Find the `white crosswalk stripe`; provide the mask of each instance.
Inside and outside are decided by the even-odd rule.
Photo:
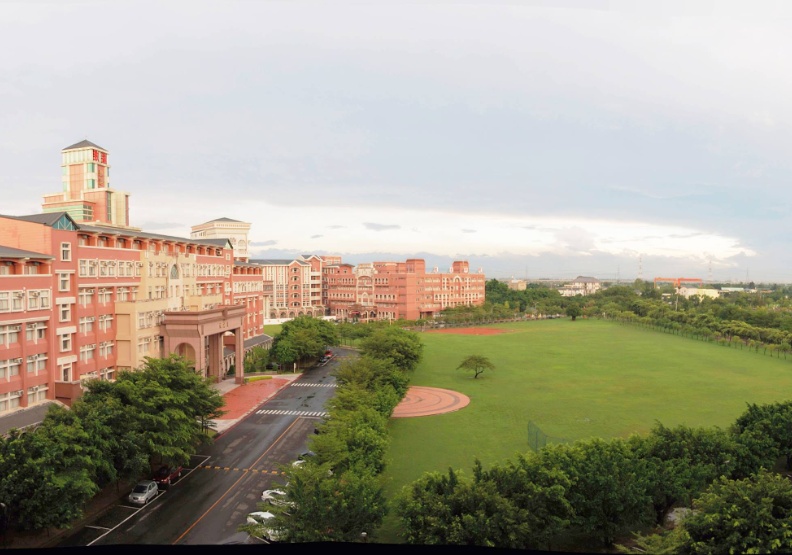
[[[254,414],[261,415],[281,415],[296,416],[319,417],[323,417],[327,416],[327,412],[321,411],[308,411],[286,410],[260,409]]]
[[[290,387],[337,387],[337,384],[333,383],[325,384],[327,383],[305,383],[303,382],[295,383],[294,382],[290,384]]]

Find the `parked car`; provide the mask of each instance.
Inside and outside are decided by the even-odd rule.
[[[155,498],[158,494],[158,483],[152,480],[144,480],[137,483],[128,497],[129,502],[141,505],[146,505],[151,500]]]
[[[276,489],[272,489],[263,491],[261,498],[262,501],[278,506],[292,506],[293,502],[287,501],[287,495],[284,490]]]
[[[251,534],[271,542],[276,542],[280,540],[280,535],[278,532],[267,526],[268,522],[276,515],[267,511],[259,511],[248,514],[246,521],[248,525],[256,525],[256,530],[251,533]]]
[[[161,466],[154,474],[153,479],[162,489],[166,488],[171,484],[176,482],[181,476],[183,468],[181,465],[168,465],[166,464]]]

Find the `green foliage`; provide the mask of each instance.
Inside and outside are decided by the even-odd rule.
[[[283,324],[280,333],[274,338],[270,353],[270,357],[282,364],[290,364],[320,357],[324,352],[327,346],[335,346],[340,344],[340,336],[335,324],[325,320],[306,316],[300,316]]]
[[[486,370],[494,370],[495,366],[487,357],[480,355],[469,355],[461,362],[457,368],[459,370],[470,371],[474,373],[474,379],[475,379]]]
[[[33,530],[54,527],[63,527],[82,515],[84,505],[98,490],[95,480],[97,451],[76,416],[61,407],[53,407],[38,428],[28,433],[14,433],[0,445],[0,497],[9,509],[9,517],[19,528]]]
[[[694,512],[682,521],[684,546],[677,552],[687,554],[744,553],[789,553],[792,549],[792,484],[787,478],[764,472],[747,479],[733,481],[722,477],[694,502]]]
[[[360,342],[360,353],[381,360],[389,360],[398,368],[405,371],[413,371],[422,358],[423,345],[419,337],[416,333],[397,327],[390,326],[377,329],[367,337]]]
[[[475,465],[473,482],[451,468],[446,475],[435,472],[427,473],[404,490],[397,501],[397,511],[403,522],[408,543],[434,545],[468,545],[520,549],[536,549],[546,547],[553,536],[567,527],[573,510],[565,498],[565,491],[570,482],[563,473],[544,467],[537,458],[518,456],[517,461],[485,470],[478,460]]]
[[[549,445],[539,452],[540,459],[550,468],[556,468],[568,476],[571,482],[567,492],[567,498],[575,513],[573,523],[584,532],[600,539],[605,546],[612,545],[618,533],[646,522],[651,499],[648,493],[646,464],[634,454],[625,440],[611,440],[594,439],[570,445]]]

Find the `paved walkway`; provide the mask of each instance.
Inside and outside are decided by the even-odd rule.
[[[300,376],[302,374],[297,373],[293,374],[278,374],[266,379],[260,379],[241,385],[235,383],[233,377],[213,385],[224,397],[225,405],[222,410],[227,411],[224,415],[214,421],[214,429],[219,433],[224,432],[253,411],[262,403],[273,396]]]

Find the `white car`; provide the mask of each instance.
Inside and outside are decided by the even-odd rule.
[[[277,489],[264,490],[261,496],[261,501],[267,502],[274,505],[282,505],[286,503],[286,492],[282,490]]]
[[[156,498],[158,491],[158,487],[157,482],[150,480],[144,480],[137,483],[128,497],[129,502],[141,505],[145,505],[152,499]]]
[[[267,526],[268,522],[276,516],[268,511],[258,511],[249,513],[246,520],[248,524],[257,526],[257,529],[253,535],[260,537],[266,540],[274,542],[279,541],[280,534]]]

